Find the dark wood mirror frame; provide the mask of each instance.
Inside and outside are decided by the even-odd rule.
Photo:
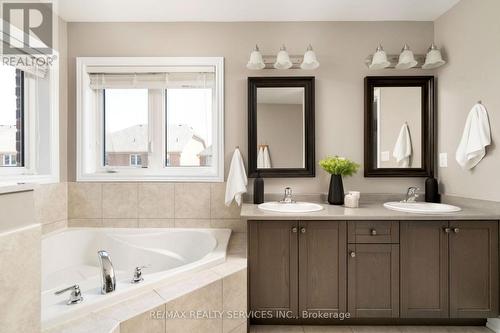
[[[248,77],[248,165],[249,177],[257,177],[259,172],[261,177],[270,178],[315,177],[315,100],[315,78],[310,76],[306,77],[284,77]],[[304,137],[305,141],[305,168],[283,168],[257,169],[257,88],[270,88],[291,87],[304,88],[304,119],[305,133]]]
[[[365,128],[364,151],[364,177],[433,177],[434,171],[435,137],[435,105],[434,76],[369,76],[365,78]],[[373,111],[373,96],[375,87],[422,87],[421,101],[422,109],[422,140],[421,144],[422,148],[422,168],[376,168],[376,118]]]

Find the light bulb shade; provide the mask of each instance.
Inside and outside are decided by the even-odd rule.
[[[300,68],[308,70],[315,69],[319,67],[319,63],[317,60],[315,53],[311,48],[306,51],[304,55],[303,62],[302,61]]]
[[[278,52],[275,64],[274,63],[274,68],[279,69],[288,69],[292,67],[292,63],[288,54],[288,53],[284,47],[282,47],[282,49]]]
[[[408,49],[404,49],[401,53],[399,57],[399,61],[397,65],[396,64],[396,69],[401,69],[401,70],[405,69],[409,69],[415,67],[418,63],[415,59],[412,51]]]
[[[265,64],[264,64],[262,55],[258,49],[255,50],[251,52],[250,58],[246,66],[248,69],[253,70],[260,70],[264,68],[265,68]]]
[[[426,59],[424,65],[421,67],[424,69],[433,69],[441,66],[445,64],[446,63],[442,58],[441,50],[437,49],[433,44],[426,55]]]
[[[390,66],[390,62],[388,61],[386,52],[385,52],[381,46],[379,46],[374,54],[372,58],[371,65],[370,63],[369,68],[374,70],[386,68]]]

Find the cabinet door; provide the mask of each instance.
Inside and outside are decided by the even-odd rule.
[[[299,314],[303,315],[305,311],[309,313],[337,313],[346,311],[346,222],[342,221],[312,221],[300,223],[299,229]]]
[[[450,314],[452,318],[476,318],[497,317],[498,311],[498,223],[490,221],[450,221],[451,232],[449,237],[450,273]]]
[[[250,310],[254,310],[278,311],[289,311],[293,316],[297,316],[298,306],[298,240],[297,223],[288,221],[249,221],[249,241],[249,286]]]
[[[351,316],[359,318],[368,317],[377,317],[384,318],[399,317],[399,245],[395,244],[349,244],[348,249],[348,308]]]
[[[410,221],[401,223],[400,227],[401,233],[400,237],[401,255],[401,317],[410,318],[445,318],[449,317],[448,298],[448,238],[449,232],[447,221]]]

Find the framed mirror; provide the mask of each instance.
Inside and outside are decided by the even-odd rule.
[[[314,77],[248,77],[248,149],[249,177],[257,177],[259,173],[261,177],[314,177],[315,173],[314,86]]]
[[[365,146],[364,167],[365,177],[433,177],[434,165],[435,137],[434,126],[435,118],[434,77],[430,76],[379,76],[365,78]]]

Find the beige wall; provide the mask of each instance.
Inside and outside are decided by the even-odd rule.
[[[446,194],[482,199],[500,201],[500,179],[499,174],[500,156],[495,144],[500,123],[500,67],[499,63],[500,45],[498,38],[500,34],[500,2],[496,0],[463,0],[435,22],[435,40],[444,50],[449,63],[438,72],[438,100],[439,118],[438,132],[439,152],[448,152],[448,168],[439,168],[439,177]],[[481,163],[471,171],[462,171],[455,159],[455,152],[461,136],[467,115],[471,108],[478,100],[482,100],[488,110],[492,132],[493,145],[488,148],[488,153]]]
[[[367,75],[395,75],[422,74],[422,71],[381,71],[376,73],[368,71],[364,64],[365,57],[382,41],[387,51],[398,52],[406,41],[416,53],[424,53],[434,36],[432,22],[306,22],[302,23],[68,23],[68,112],[68,172],[70,181],[75,179],[75,102],[75,56],[225,56],[225,148],[226,172],[234,146],[247,147],[247,77],[258,75],[316,75],[316,160],[328,154],[339,154],[353,159],[359,163],[363,163],[363,78]],[[270,70],[260,72],[250,71],[245,68],[249,54],[256,42],[266,55],[276,53],[283,42],[291,54],[302,54],[309,43],[313,44],[322,66],[317,71],[283,71]],[[404,192],[405,187],[424,184],[421,179],[364,179],[361,171],[355,177],[346,180],[346,188],[369,192]],[[285,185],[292,186],[296,192],[327,192],[329,176],[318,168],[316,178],[288,179],[266,179],[266,192],[282,192]],[[246,158],[246,148],[241,150]]]
[[[269,145],[269,151],[273,168],[304,168],[304,123],[303,106],[300,104],[276,104],[258,103],[257,126],[257,145],[265,144]]]

